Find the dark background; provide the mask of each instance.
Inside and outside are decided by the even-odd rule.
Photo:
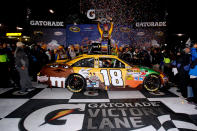
[[[5,32],[12,31],[16,31],[16,26],[23,27],[24,29],[28,28],[28,19],[55,20],[63,20],[67,24],[72,24],[75,22],[79,24],[84,24],[95,23],[89,20],[86,16],[86,14],[82,12],[92,6],[90,3],[87,3],[89,0],[46,0],[22,0],[18,1],[14,0],[6,1],[1,3],[0,14],[0,23],[2,24],[1,29],[1,35]],[[125,8],[128,10],[132,10],[130,14],[134,18],[132,22],[138,21],[167,21],[167,43],[174,43],[181,39],[185,42],[189,37],[193,40],[196,40],[196,32],[195,34],[196,26],[196,12],[195,2],[191,0],[179,1],[181,0],[130,0],[129,2],[123,3],[119,0],[114,1],[120,1],[120,6],[123,10]],[[182,38],[176,36],[179,32],[185,34]],[[49,13],[49,9],[52,9],[56,12],[53,14]],[[30,9],[29,18],[27,18],[28,14],[28,8]],[[98,2],[97,0],[93,0],[91,1]],[[125,3],[126,7],[122,7]],[[100,0],[101,2],[106,0]],[[28,31],[24,32],[28,34]],[[94,6],[98,7],[99,5]]]

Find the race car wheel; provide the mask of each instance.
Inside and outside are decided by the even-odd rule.
[[[158,90],[160,88],[161,84],[161,82],[159,76],[152,74],[148,76],[144,79],[144,83],[143,84],[145,88],[149,91],[153,92]]]
[[[68,89],[73,92],[80,92],[85,88],[86,84],[86,82],[84,78],[82,78],[84,77],[78,74],[73,74],[69,76],[66,83]]]

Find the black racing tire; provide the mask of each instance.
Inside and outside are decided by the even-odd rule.
[[[145,88],[147,90],[151,92],[157,91],[161,86],[161,81],[159,76],[154,74],[151,74],[147,76],[144,80],[143,85]]]
[[[79,74],[71,74],[68,78],[66,82],[66,83],[68,90],[70,90],[72,92],[80,92],[85,89],[86,85],[86,81],[83,76],[82,76]]]

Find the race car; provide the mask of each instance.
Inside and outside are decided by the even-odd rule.
[[[168,81],[168,77],[162,73],[146,67],[142,67],[129,64],[116,56],[112,55],[88,55],[84,54],[77,57],[69,61],[62,63],[55,63],[44,66],[38,74],[37,78],[38,82],[45,83],[51,86],[66,88],[73,92],[79,92],[85,89],[93,89],[116,90],[139,89],[143,87],[149,91],[155,91],[162,87],[166,85]]]

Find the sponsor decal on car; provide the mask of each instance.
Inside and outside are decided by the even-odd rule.
[[[139,79],[139,77],[134,77],[134,80],[138,81]]]
[[[143,78],[141,77],[139,77],[139,81],[143,81]]]

